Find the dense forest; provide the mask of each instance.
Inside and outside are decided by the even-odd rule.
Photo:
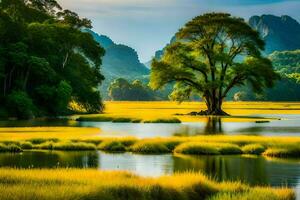
[[[81,18],[75,13],[69,10],[63,10],[61,6],[54,0],[34,1],[36,0],[2,0],[0,3],[0,92],[0,117],[5,117],[30,118],[38,116],[56,116],[70,113],[69,103],[74,102],[87,112],[97,112],[102,111],[103,107],[100,94],[98,88],[104,78],[100,71],[101,59],[105,51],[93,38],[90,34],[82,31],[83,28],[92,28],[91,21],[85,18]]]

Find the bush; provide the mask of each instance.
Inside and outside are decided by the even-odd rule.
[[[21,91],[13,91],[7,98],[6,105],[8,109],[9,115],[13,117],[16,117],[20,119],[29,119],[34,117],[35,110],[36,110],[31,98],[25,92]]]
[[[14,153],[18,153],[23,151],[19,146],[12,144],[7,146],[8,151]]]
[[[32,143],[31,143],[27,141],[28,142],[24,141],[26,142],[21,142],[20,146],[21,146],[22,149],[24,149],[28,150],[33,148],[33,147]]]
[[[122,152],[126,151],[126,148],[125,147],[121,142],[117,141],[104,141],[106,142],[102,142],[98,147],[98,149],[105,151],[114,152]]]
[[[130,147],[130,151],[137,153],[146,154],[158,154],[169,153],[172,151],[169,149],[163,144],[153,141],[141,141],[136,143]]]
[[[33,146],[34,149],[38,149],[49,150],[53,150],[54,144],[52,141],[48,141],[50,142],[46,142],[39,144]]]
[[[184,143],[176,147],[174,151],[177,153],[187,154],[198,155],[216,155],[220,154],[220,153],[217,148],[218,147],[213,147],[212,145],[205,143],[187,142],[189,143]]]
[[[2,144],[0,144],[0,152],[8,152],[8,149],[6,145]]]
[[[132,119],[130,118],[116,118],[111,121],[114,123],[131,123],[132,121]]]
[[[55,138],[35,138],[27,140],[29,142],[35,145],[36,144],[40,144],[48,142],[55,142],[53,143],[59,142],[59,139]]]
[[[80,142],[78,143],[66,142],[62,142],[60,143],[54,143],[53,146],[53,150],[58,150],[73,151],[90,150],[96,150],[96,146],[93,144]]]
[[[242,149],[243,153],[245,154],[249,154],[260,155],[265,151],[265,147],[259,144],[251,144],[244,146]]]
[[[243,153],[241,149],[238,145],[233,144],[229,144],[223,143],[225,144],[216,144],[216,146],[218,150],[222,155],[226,155],[241,154]]]
[[[112,122],[113,120],[113,118],[111,117],[101,116],[97,115],[99,116],[82,116],[75,120],[78,121],[83,121],[98,122]]]
[[[278,157],[282,158],[293,157],[300,157],[300,148],[298,147],[293,147],[285,149],[275,148],[270,148],[266,150],[263,154],[263,155],[271,157]]]
[[[158,119],[154,120],[144,121],[144,123],[181,123],[181,121],[180,120],[176,118],[171,118],[173,119]]]

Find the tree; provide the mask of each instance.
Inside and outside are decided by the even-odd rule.
[[[194,94],[201,95],[207,106],[207,110],[200,113],[208,115],[228,115],[222,109],[223,102],[228,93],[233,87],[242,85],[249,83],[254,91],[261,92],[264,87],[272,87],[278,76],[273,69],[271,61],[261,55],[260,51],[264,49],[264,43],[260,38],[258,33],[252,29],[243,19],[234,17],[229,14],[223,13],[209,13],[194,18],[194,19],[186,24],[176,35],[177,41],[168,46],[161,60],[153,60],[152,65],[150,86],[154,89],[159,89],[169,83],[174,82],[176,83],[171,97],[176,100],[182,101]]]
[[[83,107],[88,112],[101,112],[103,108],[101,97],[98,89],[104,78],[100,71],[104,50],[93,38],[90,34],[81,30],[85,28],[91,28],[91,22],[85,18],[81,18],[74,12],[67,10],[63,10],[56,0],[2,0],[0,3],[0,104],[3,105],[2,113],[8,113],[10,117],[20,116],[23,118],[31,116],[53,116],[69,114],[68,105],[72,100]],[[29,110],[26,114],[19,114],[24,107]],[[26,106],[22,104],[22,99],[26,100]],[[15,105],[16,109],[12,109]]]
[[[109,96],[112,100],[119,101],[148,101],[155,100],[155,94],[151,91],[149,87],[145,86],[140,80],[135,80],[131,83],[129,83],[126,79],[120,78],[118,78],[111,83],[109,89]]]

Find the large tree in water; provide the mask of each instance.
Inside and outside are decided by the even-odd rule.
[[[171,96],[174,100],[182,101],[195,94],[200,95],[207,105],[207,110],[201,113],[208,115],[228,115],[222,109],[223,102],[228,93],[233,87],[243,85],[247,83],[251,86],[255,92],[260,92],[266,87],[272,87],[278,76],[273,69],[271,61],[261,55],[261,52],[264,48],[264,43],[257,32],[252,29],[243,19],[234,17],[229,14],[223,13],[209,13],[194,18],[194,19],[186,24],[176,35],[176,41],[165,48],[165,52],[161,60],[153,60],[152,65],[150,86],[154,89],[159,89],[169,83],[175,82],[174,90]]]

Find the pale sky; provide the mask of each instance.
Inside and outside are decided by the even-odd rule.
[[[149,61],[154,54],[156,50],[163,48],[177,31],[181,27],[188,21],[194,17],[203,13],[215,11],[229,12],[236,16],[242,17],[246,19],[253,15],[271,14],[278,15],[288,15],[300,21],[300,0],[57,0],[65,9],[72,10],[87,18],[91,19],[93,23],[94,31],[108,36],[117,43],[125,44],[136,49],[142,62]]]

